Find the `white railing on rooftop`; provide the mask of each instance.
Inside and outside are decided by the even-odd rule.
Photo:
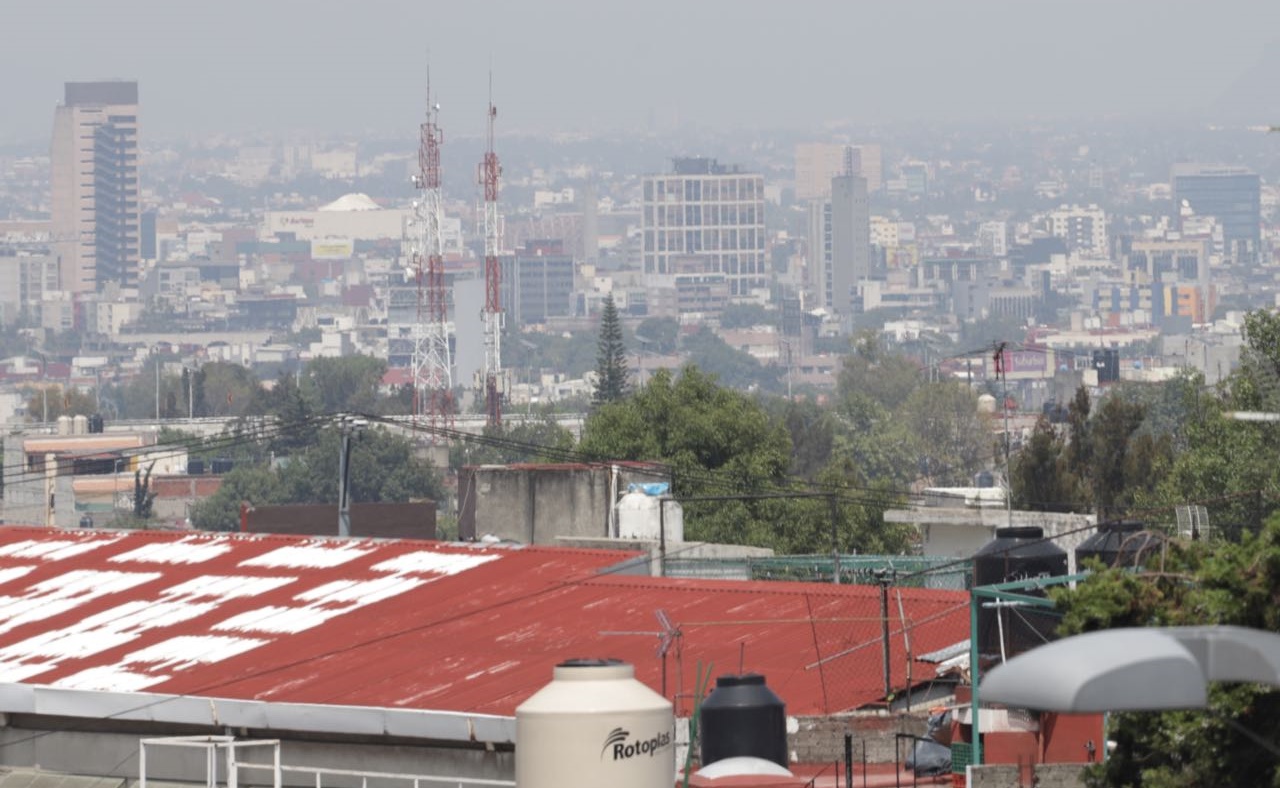
[[[355,770],[281,764],[279,739],[237,740],[232,736],[188,736],[140,739],[139,758],[139,788],[147,788],[148,748],[166,747],[203,749],[205,753],[205,788],[241,788],[241,771],[268,772],[272,788],[282,788],[284,774],[310,775],[306,782],[317,788],[347,788],[357,784],[362,788],[370,788],[370,782],[408,788],[422,788],[441,784],[459,786],[491,786],[497,788],[514,788],[514,780],[499,780],[451,775],[433,775]],[[271,758],[269,763],[240,760],[238,753],[242,750],[270,748]],[[265,785],[266,781],[246,780],[243,785]],[[219,781],[220,762],[222,772],[226,781]]]

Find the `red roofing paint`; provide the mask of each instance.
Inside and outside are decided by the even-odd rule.
[[[512,548],[403,540],[346,540],[268,535],[85,531],[0,527],[0,681],[96,690],[135,691],[271,701],[444,710],[506,715],[550,679],[552,666],[569,657],[613,656],[635,663],[638,679],[661,690],[656,611],[664,610],[682,633],[667,655],[667,697],[682,693],[681,713],[691,708],[698,663],[718,675],[743,670],[762,673],[793,715],[832,713],[871,703],[883,696],[878,589],[874,587],[649,578],[609,572],[635,553],[543,547]],[[964,639],[968,630],[967,596],[960,592],[902,589],[913,652],[926,653]],[[906,663],[895,589],[892,610],[891,662],[895,687],[906,683]],[[931,666],[914,664],[916,684],[933,677]]]

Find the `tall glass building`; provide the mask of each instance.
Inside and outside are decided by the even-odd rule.
[[[1173,167],[1172,180],[1174,218],[1182,230],[1183,208],[1184,202],[1196,215],[1213,217],[1222,225],[1225,257],[1237,262],[1250,262],[1256,259],[1260,250],[1261,234],[1261,207],[1259,175],[1241,167],[1194,164],[1180,164]]]

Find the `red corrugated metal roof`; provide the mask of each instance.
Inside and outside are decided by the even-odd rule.
[[[632,553],[541,547],[512,549],[402,540],[342,540],[263,535],[66,531],[9,526],[0,529],[0,680],[93,690],[140,691],[256,700],[512,714],[516,706],[550,679],[552,665],[571,656],[615,656],[634,663],[640,679],[658,689],[661,675],[655,611],[663,609],[684,634],[669,656],[667,694],[694,692],[696,664],[713,665],[716,675],[744,669],[763,673],[794,715],[833,712],[872,702],[882,695],[879,589],[873,587],[754,582],[671,580],[606,573]],[[958,592],[903,589],[902,596],[914,653],[927,653],[964,638],[968,629],[967,596]],[[905,682],[906,664],[895,595],[891,662],[896,686]],[[932,677],[930,666],[915,664],[916,683]]]

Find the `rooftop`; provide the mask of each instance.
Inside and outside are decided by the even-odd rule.
[[[880,653],[879,589],[873,587],[649,578],[609,572],[635,553],[543,547],[476,546],[412,540],[342,540],[271,535],[69,530],[0,526],[0,681],[74,692],[188,695],[235,700],[512,715],[516,706],[549,680],[553,665],[570,657],[613,656],[635,663],[638,678],[657,689],[661,683],[657,611],[663,610],[682,635],[668,657],[668,695],[693,692],[697,664],[714,666],[718,674],[748,670],[763,673],[794,715],[831,713],[876,702],[883,693]],[[962,639],[968,631],[967,598],[960,592],[903,588],[902,608],[914,653],[929,653]],[[905,684],[902,624],[895,615],[891,643],[894,686]],[[912,674],[917,683],[931,679],[933,667],[917,663]]]

